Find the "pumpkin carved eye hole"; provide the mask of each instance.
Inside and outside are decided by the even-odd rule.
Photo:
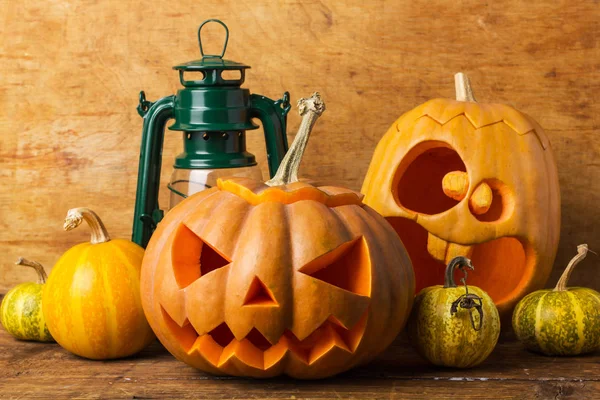
[[[413,147],[403,159],[397,169],[393,188],[397,203],[404,208],[420,214],[432,215],[441,213],[454,207],[459,201],[452,197],[445,194],[442,188],[442,181],[447,174],[456,171],[466,173],[466,167],[459,154],[446,143],[439,141],[425,141]]]
[[[370,296],[371,286],[371,270],[370,259],[366,242],[363,237],[359,237],[348,242],[344,243],[327,253],[313,260],[299,269],[299,272],[306,274],[314,278],[332,285],[359,295]]]
[[[231,262],[207,243],[190,230],[186,225],[182,224],[177,231],[172,246],[172,262],[174,274],[177,283],[180,288],[185,288],[198,279],[209,274],[211,272],[225,266]]]

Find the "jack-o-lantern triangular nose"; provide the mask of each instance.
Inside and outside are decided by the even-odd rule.
[[[245,297],[243,305],[246,306],[265,306],[269,307],[278,306],[278,304],[274,298],[273,294],[259,278],[256,275],[249,287],[248,291]]]

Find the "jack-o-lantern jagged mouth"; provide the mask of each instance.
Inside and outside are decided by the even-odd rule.
[[[300,341],[290,330],[286,330],[275,345],[271,343],[254,327],[242,340],[236,339],[225,321],[207,334],[199,335],[187,319],[181,328],[161,306],[164,320],[171,333],[178,338],[188,356],[192,356],[197,353],[217,368],[227,363],[230,359],[235,358],[244,363],[257,369],[266,370],[271,368],[289,354],[307,365],[311,365],[331,352],[336,351],[349,354],[354,353],[360,343],[365,331],[368,314],[368,308],[363,314],[358,322],[352,328],[348,329],[335,317],[331,316],[308,336]]]
[[[397,232],[406,248],[413,263],[415,274],[417,294],[424,287],[443,284],[444,272],[447,263],[455,256],[465,256],[471,259],[476,270],[468,275],[468,283],[480,287],[488,292],[497,305],[510,298],[512,293],[520,290],[528,282],[531,272],[531,267],[536,263],[536,257],[528,243],[518,238],[507,236],[494,239],[483,243],[471,245],[464,245],[448,242],[430,233],[415,221],[400,217],[389,217],[387,219]],[[455,279],[458,283],[463,275],[457,270]],[[502,285],[498,285],[498,281],[502,281]]]

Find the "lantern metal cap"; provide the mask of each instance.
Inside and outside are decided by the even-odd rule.
[[[251,68],[250,66],[222,58],[225,54],[228,42],[229,35],[229,31],[226,25],[221,21],[217,19],[208,19],[201,24],[198,30],[198,39],[199,47],[202,58],[198,60],[191,61],[174,66],[173,69],[183,71],[223,70],[242,70]],[[220,55],[216,54],[212,55],[204,53],[201,36],[201,30],[208,22],[216,22],[224,27],[226,35],[222,51]]]
[[[203,57],[202,59],[191,61],[181,64],[174,66],[173,69],[183,71],[192,71],[215,70],[239,70],[252,68],[249,66],[244,64],[229,60],[224,59],[217,57]]]

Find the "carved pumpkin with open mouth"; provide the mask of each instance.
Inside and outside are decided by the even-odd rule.
[[[211,373],[257,377],[268,377],[284,374],[299,378],[319,378],[330,376],[371,360],[391,343],[407,321],[414,292],[414,277],[409,257],[393,229],[381,216],[363,203],[361,194],[344,188],[314,185],[296,181],[297,168],[314,121],[324,107],[319,98],[314,96],[302,104],[308,109],[295,140],[275,177],[266,183],[240,178],[219,181],[217,187],[192,196],[170,211],[159,225],[148,246],[142,268],[142,302],[150,324],[165,347],[179,359],[194,367]]]
[[[445,266],[455,256],[467,256],[485,272],[471,276],[471,283],[483,289],[492,297],[502,316],[506,317],[523,296],[544,286],[550,274],[558,244],[560,228],[560,197],[557,170],[550,144],[542,128],[530,117],[506,105],[476,103],[465,75],[457,74],[457,100],[445,99],[431,100],[402,115],[391,127],[378,144],[362,188],[366,203],[385,216],[394,227],[407,249],[415,270],[417,292],[426,287],[440,284]]]

